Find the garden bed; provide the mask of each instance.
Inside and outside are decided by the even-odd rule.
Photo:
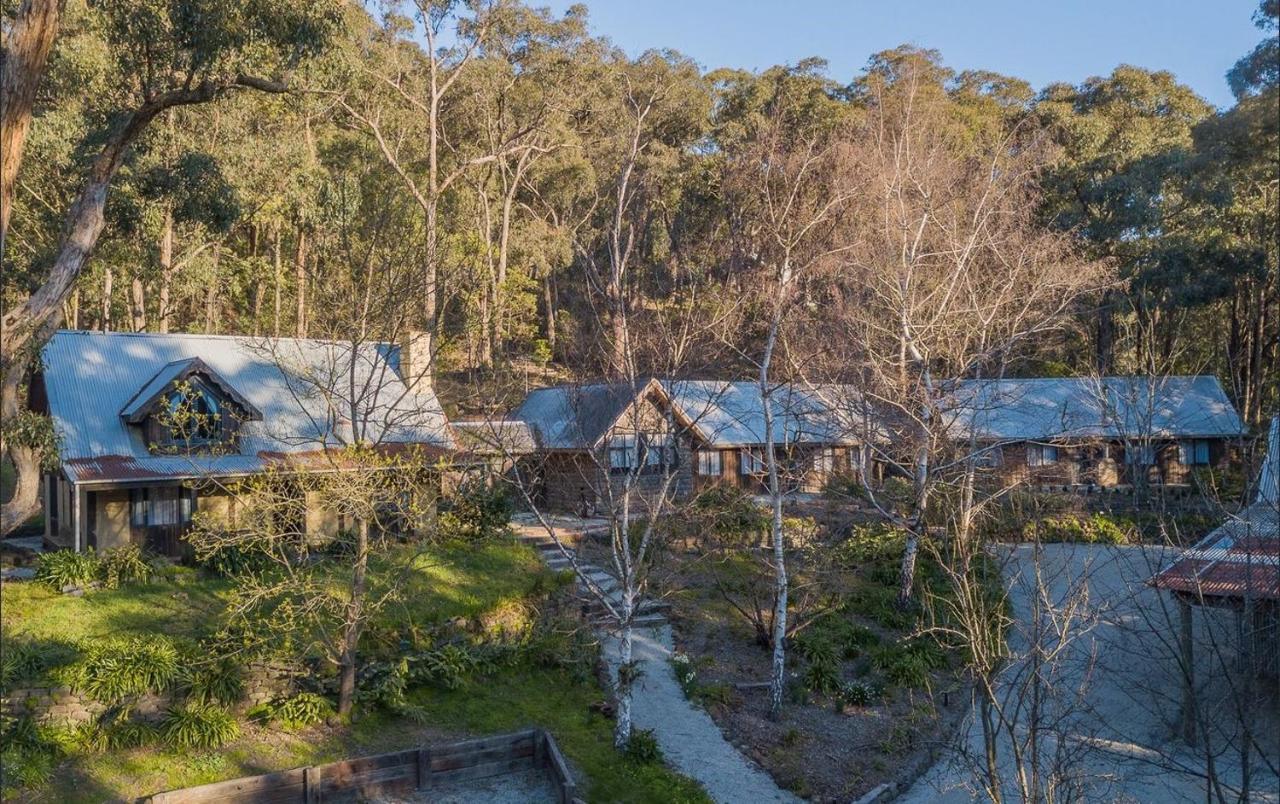
[[[66,802],[134,799],[151,793],[433,743],[538,726],[554,733],[589,798],[622,801],[668,800],[706,801],[699,787],[658,764],[642,764],[622,757],[612,749],[612,722],[594,710],[605,695],[591,672],[568,673],[551,653],[567,651],[578,643],[553,637],[532,648],[508,649],[500,660],[465,665],[455,678],[405,687],[402,707],[389,707],[382,697],[360,698],[355,718],[348,722],[334,718],[302,727],[244,712],[245,703],[226,705],[235,727],[214,747],[193,748],[170,745],[166,722],[146,732],[141,745],[104,748],[92,741],[96,734],[73,723],[53,724],[27,719],[25,743],[46,752],[53,765],[26,762],[28,777],[16,778],[6,768],[6,800]],[[228,580],[180,572],[177,581],[164,578],[111,590],[88,588],[79,595],[62,594],[38,583],[2,584],[4,632],[36,645],[57,644],[65,649],[55,662],[6,669],[6,685],[13,689],[61,683],[62,669],[74,667],[107,639],[169,640],[182,653],[219,628],[233,585]],[[375,647],[407,629],[464,634],[482,647],[535,615],[559,586],[532,549],[499,538],[469,543],[444,543],[430,546],[414,562],[401,602],[384,610],[369,631]],[[371,696],[381,696],[374,677],[361,681]],[[370,568],[375,579],[381,563],[375,559]],[[181,679],[172,690],[187,695]]]

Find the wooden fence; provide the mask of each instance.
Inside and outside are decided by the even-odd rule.
[[[447,745],[426,747],[233,780],[156,794],[147,799],[153,804],[201,804],[205,802],[223,802],[227,804],[293,804],[319,804],[323,802],[358,800],[379,794],[403,794],[418,790],[428,790],[438,784],[484,778],[535,768],[544,768],[554,783],[560,804],[580,804],[573,779],[553,736],[540,728],[472,740]]]

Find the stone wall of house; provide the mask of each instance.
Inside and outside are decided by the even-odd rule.
[[[94,529],[98,551],[124,546],[134,540],[130,523],[129,494],[128,489],[115,489],[95,492],[96,510],[92,514],[95,518]]]
[[[48,686],[12,690],[0,700],[0,711],[11,717],[29,717],[41,724],[85,722],[94,719],[107,709],[106,705],[66,686]],[[244,698],[234,709],[241,713],[251,707],[294,692],[296,688],[294,672],[286,667],[264,663],[255,663],[246,670],[244,681]],[[170,693],[141,695],[134,707],[135,713],[145,719],[158,719],[175,701]]]

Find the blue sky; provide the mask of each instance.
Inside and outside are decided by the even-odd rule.
[[[940,50],[947,65],[955,69],[986,69],[1021,77],[1038,89],[1056,80],[1077,83],[1090,76],[1107,74],[1120,63],[1170,71],[1212,103],[1224,108],[1234,103],[1224,77],[1231,65],[1260,41],[1263,34],[1250,21],[1258,0],[875,0],[586,0],[595,33],[607,36],[632,55],[652,47],[669,47],[686,53],[706,68],[725,66],[758,69],[815,55],[828,60],[832,77],[845,82],[862,69],[871,53],[908,43]],[[574,3],[570,0],[531,0],[560,13]]]

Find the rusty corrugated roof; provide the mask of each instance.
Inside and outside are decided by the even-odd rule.
[[[1270,485],[1280,481],[1280,417],[1275,417],[1270,428],[1269,447],[1260,476],[1254,503],[1215,530],[1150,580],[1155,587],[1204,597],[1280,600],[1280,505],[1277,490]]]

